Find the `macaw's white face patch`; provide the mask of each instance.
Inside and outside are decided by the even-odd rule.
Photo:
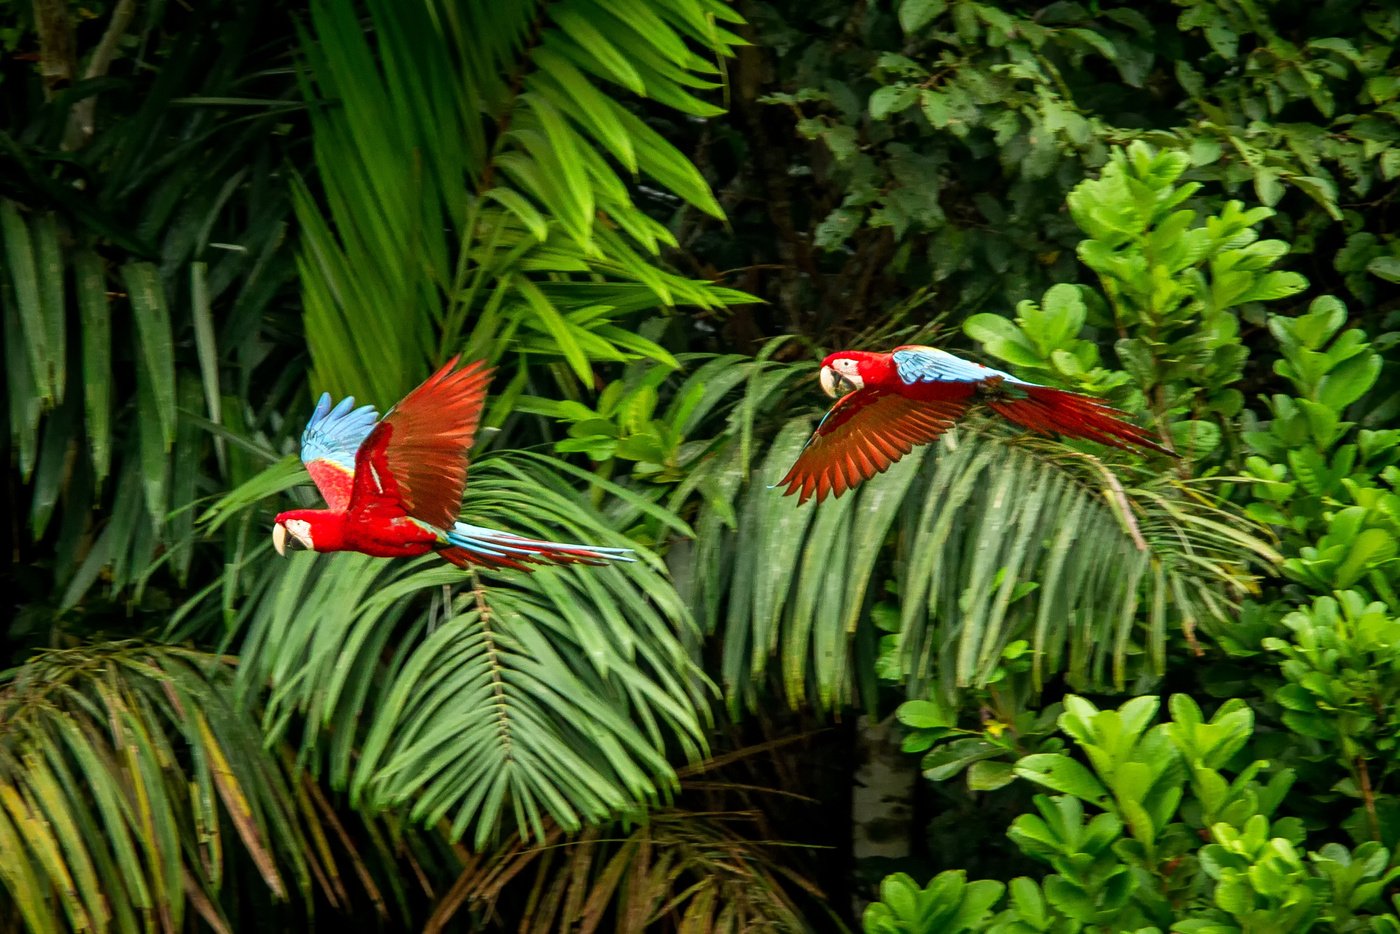
[[[836,397],[863,388],[863,379],[859,373],[857,360],[848,358],[838,358],[822,368],[820,375],[820,382],[824,392],[829,396]]]
[[[274,546],[279,554],[285,554],[289,536],[291,546],[294,550],[300,548],[307,550],[314,550],[314,546],[310,523],[303,519],[290,519],[283,523],[279,523],[274,526],[273,533]]]

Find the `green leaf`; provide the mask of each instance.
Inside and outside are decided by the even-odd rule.
[[[85,429],[95,474],[99,484],[108,476],[111,458],[112,367],[111,312],[102,260],[88,249],[75,252],[73,259],[76,292],[82,329],[82,372],[84,385]]]
[[[1368,262],[1366,268],[1369,273],[1390,282],[1400,282],[1400,257],[1388,256],[1378,256]]]
[[[1341,414],[1350,405],[1360,399],[1375,385],[1382,372],[1383,362],[1379,354],[1366,353],[1352,358],[1331,369],[1318,383],[1316,400],[1333,411]]]
[[[137,347],[143,382],[149,397],[151,407],[147,410],[155,416],[152,430],[160,440],[161,454],[168,452],[175,436],[175,373],[173,339],[169,314],[163,285],[154,264],[134,261],[123,266],[122,271],[136,325]],[[155,447],[148,451],[148,468],[154,464]]]
[[[49,347],[50,329],[46,307],[40,284],[36,253],[29,229],[14,203],[8,200],[0,200],[0,231],[4,236],[6,259],[14,292],[14,303],[23,326],[18,336],[22,338],[21,346],[27,355],[29,373],[33,381],[31,389],[43,408],[51,407],[57,401],[59,389],[55,384],[55,348]]]
[[[1067,343],[1077,336],[1084,325],[1086,309],[1077,287],[1063,283],[1052,286],[1045,294],[1041,308],[1030,302],[1022,302],[1018,309],[1018,319],[1024,333],[1035,345],[1041,357],[1048,357],[1055,350],[1065,347]]]
[[[885,120],[891,115],[901,112],[914,104],[920,95],[917,87],[901,84],[880,86],[870,96],[868,107],[871,118],[875,120]]]
[[[1395,558],[1397,551],[1397,543],[1394,537],[1382,529],[1374,528],[1361,531],[1352,541],[1345,560],[1336,570],[1334,575],[1335,587],[1346,588],[1356,583],[1369,569],[1378,568]]]
[[[208,291],[207,264],[191,263],[191,316],[194,327],[195,343],[205,404],[211,422],[216,425],[222,425],[222,395],[220,387],[218,350],[215,341],[212,310]],[[216,439],[216,444],[222,460],[223,447],[221,439]]]
[[[814,245],[825,250],[836,250],[852,235],[859,226],[864,212],[854,207],[841,206],[832,211],[817,227],[813,237]]]
[[[575,332],[536,284],[525,276],[519,276],[514,281],[515,290],[522,296],[543,327],[555,339],[557,351],[563,355],[579,378],[586,384],[591,381],[592,372],[587,355],[579,343]]]
[[[956,717],[945,710],[941,704],[925,700],[913,700],[901,704],[895,713],[899,722],[909,727],[920,729],[955,726]]]
[[[542,214],[525,198],[514,190],[497,187],[485,192],[484,197],[497,201],[509,210],[524,223],[536,240],[542,243],[548,239],[548,226]]]
[[[1072,795],[1084,801],[1103,807],[1107,806],[1107,791],[1094,775],[1080,763],[1064,755],[1046,753],[1026,756],[1017,761],[1014,767],[1015,774],[1059,792]]]
[[[934,128],[940,129],[948,127],[953,117],[952,109],[950,105],[949,95],[925,88],[920,90],[919,95],[920,107],[925,117]]]
[[[39,299],[44,331],[43,346],[47,361],[46,374],[55,403],[61,402],[67,382],[66,373],[67,354],[66,347],[66,307],[64,295],[65,269],[59,239],[58,223],[54,214],[45,212],[34,220],[35,267],[39,277]]]
[[[298,456],[290,453],[223,495],[201,514],[198,521],[202,524],[207,524],[206,532],[211,533],[249,507],[286,490],[307,482],[309,478]]]
[[[925,756],[922,763],[925,777],[931,781],[943,781],[961,772],[977,762],[1003,755],[1006,751],[1004,747],[980,738],[968,737],[937,747]]]
[[[1262,168],[1256,168],[1254,172],[1254,185],[1256,194],[1262,204],[1271,207],[1277,204],[1284,193],[1284,188],[1278,172],[1272,169]]]
[[[1024,331],[1013,322],[1001,316],[988,313],[979,313],[971,316],[964,322],[963,329],[971,337],[983,344],[987,351],[1015,366],[1038,368],[1043,365],[1044,359]]]
[[[902,29],[906,35],[915,33],[921,30],[937,17],[943,13],[947,6],[946,0],[902,0],[899,5],[898,18]]]
[[[1170,427],[1173,449],[1183,456],[1197,460],[1206,458],[1218,448],[1222,438],[1222,432],[1216,423],[1201,420],[1172,423]]]
[[[1012,782],[1016,777],[1015,767],[1013,763],[997,761],[983,760],[972,764],[968,771],[968,788],[974,791],[989,791],[1001,788]]]

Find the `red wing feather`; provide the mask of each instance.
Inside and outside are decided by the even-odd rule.
[[[467,476],[468,458],[492,371],[480,360],[452,373],[459,358],[455,357],[397,404],[376,426],[357,452],[351,512],[377,501],[390,501],[409,515],[442,528],[451,528],[459,513]]]
[[[868,387],[842,397],[827,413],[793,466],[777,485],[787,485],[784,496],[800,491],[800,503],[815,495],[819,503],[828,495],[838,496],[886,469],[917,446],[931,442],[953,425],[966,409],[966,402],[955,400],[920,401]]]
[[[1039,386],[1023,387],[1027,397],[1020,399],[1000,399],[989,401],[987,406],[1009,420],[1036,432],[1088,439],[1103,444],[1125,449],[1135,445],[1175,457],[1180,456],[1158,443],[1151,433],[1127,420],[1126,414],[1094,398],[1068,391]]]
[[[526,554],[507,556],[476,553],[462,547],[450,547],[436,550],[438,555],[455,565],[465,569],[474,566],[490,568],[509,568],[529,573],[534,571],[538,565],[557,564],[583,564],[593,566],[603,566],[610,563],[608,559],[585,549],[545,548]],[[537,542],[538,545],[549,546],[555,543]]]

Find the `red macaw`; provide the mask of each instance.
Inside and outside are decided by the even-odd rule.
[[[1176,457],[1175,453],[1155,442],[1146,430],[1122,419],[1123,413],[1091,397],[1024,381],[1011,374],[961,359],[947,351],[909,344],[888,353],[843,350],[825,357],[820,373],[821,387],[838,400],[825,415],[790,470],[777,485],[787,485],[784,496],[800,491],[800,504],[815,495],[820,503],[828,494],[838,496],[886,469],[917,446],[934,441],[974,404],[979,403],[1017,424],[1037,432],[1083,438],[1126,449],[1129,443]]]
[[[433,551],[460,567],[479,565],[529,570],[527,562],[603,564],[611,560],[631,561],[627,549],[540,541],[457,521],[466,482],[468,458],[492,370],[479,361],[453,372],[459,358],[455,357],[379,419],[373,406],[355,407],[351,396],[332,407],[330,393],[323,393],[303,433],[301,458],[330,508],[290,510],[276,516],[272,540],[280,555],[290,545],[320,552],[355,551],[378,557],[412,557]]]

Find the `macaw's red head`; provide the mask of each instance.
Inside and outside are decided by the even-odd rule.
[[[280,555],[285,555],[289,546],[293,550],[334,551],[341,547],[343,535],[343,518],[324,510],[301,509],[284,512],[276,516],[272,534],[274,546]]]
[[[864,387],[869,383],[878,382],[889,365],[890,355],[860,351],[838,351],[827,356],[823,361],[820,376],[820,384],[827,395],[836,398]]]

